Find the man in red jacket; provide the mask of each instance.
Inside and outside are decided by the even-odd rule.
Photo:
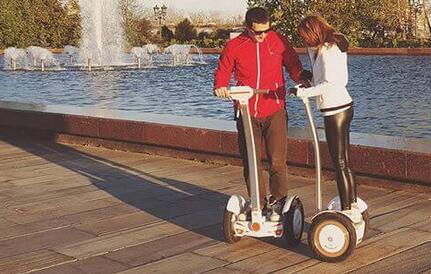
[[[263,178],[263,168],[261,162],[261,148],[264,143],[269,161],[270,189],[271,195],[270,202],[281,207],[287,194],[287,114],[285,106],[285,98],[286,92],[283,71],[283,65],[287,70],[290,76],[296,83],[300,82],[303,69],[297,54],[285,38],[270,28],[269,15],[265,9],[257,7],[249,10],[246,14],[246,29],[242,34],[227,43],[219,59],[218,67],[215,72],[214,95],[221,97],[228,97],[227,88],[230,82],[232,71],[238,86],[249,86],[255,89],[268,89],[270,94],[257,94],[250,98],[249,105],[255,140],[258,163],[259,190],[261,206],[266,195],[266,190]],[[248,175],[247,151],[245,145],[244,129],[239,114],[237,101],[235,103],[239,149],[243,159],[244,173],[249,194],[250,190]]]

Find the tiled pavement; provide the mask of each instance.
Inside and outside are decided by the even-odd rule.
[[[337,264],[323,263],[313,258],[304,235],[303,242],[299,247],[289,248],[282,240],[245,238],[233,245],[224,242],[221,228],[222,214],[228,197],[235,193],[246,194],[240,168],[142,154],[115,151],[98,148],[5,139],[0,142],[0,273],[174,273],[431,273],[431,194],[373,187],[360,185],[360,195],[370,206],[371,227],[367,240],[360,245],[348,260]],[[314,211],[314,182],[312,178],[289,175],[291,193],[299,194],[306,210],[306,215],[311,216]],[[328,201],[336,192],[335,182],[327,180],[324,185],[324,202]]]

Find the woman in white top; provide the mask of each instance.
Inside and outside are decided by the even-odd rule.
[[[326,20],[318,16],[308,16],[298,25],[298,31],[301,37],[308,48],[308,53],[311,60],[313,76],[310,87],[298,88],[293,88],[289,91],[298,97],[311,97],[316,96],[317,105],[324,116],[325,133],[336,176],[337,185],[343,211],[351,208],[352,203],[356,203],[357,197],[357,187],[350,166],[349,156],[350,136],[350,124],[353,117],[353,102],[346,88],[348,80],[347,57],[348,40],[341,34],[337,34],[332,26],[328,24]]]

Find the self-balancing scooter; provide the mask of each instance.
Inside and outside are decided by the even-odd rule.
[[[316,170],[316,194],[317,214],[312,218],[312,222],[308,234],[308,243],[316,257],[322,261],[333,262],[337,262],[346,259],[363,240],[369,225],[369,218],[367,208],[367,204],[359,198],[357,198],[357,203],[352,204],[352,210],[341,210],[340,198],[337,196],[330,201],[326,210],[322,210],[321,173],[321,168],[319,142],[308,97],[302,97],[309,123],[312,135],[315,154]]]
[[[250,201],[248,201],[240,195],[234,195],[230,197],[225,210],[223,224],[225,237],[228,243],[233,243],[239,241],[243,236],[260,237],[272,237],[279,238],[284,235],[288,243],[292,245],[298,244],[301,240],[304,226],[304,212],[302,203],[296,195],[286,199],[278,218],[273,218],[267,214],[263,214],[259,198],[257,158],[251,120],[248,103],[250,97],[258,93],[268,93],[268,90],[255,90],[247,86],[239,86],[229,88],[229,94],[231,99],[239,101],[242,120],[244,125],[244,129],[246,142],[249,170],[250,190]]]

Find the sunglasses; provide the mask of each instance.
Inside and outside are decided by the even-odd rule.
[[[250,30],[254,35],[258,35],[265,34],[270,31],[273,29],[269,28],[265,30],[260,31],[256,31],[250,28]]]

